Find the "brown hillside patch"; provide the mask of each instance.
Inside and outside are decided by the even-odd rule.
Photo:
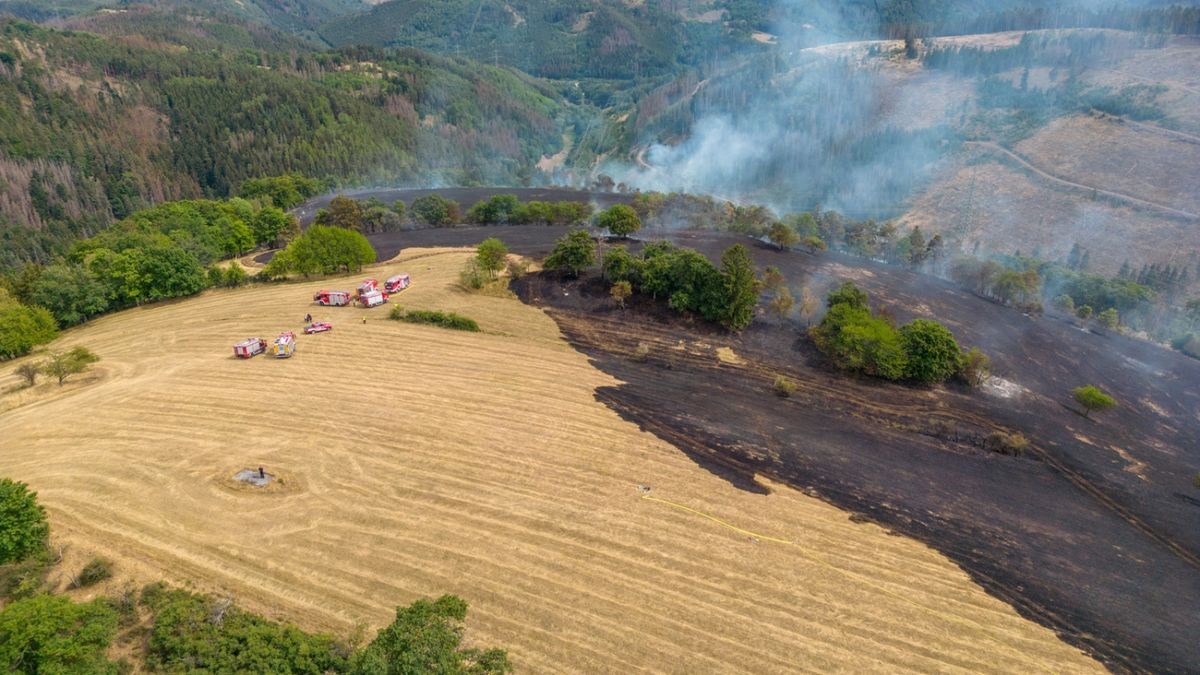
[[[965,252],[1005,252],[1037,253],[1046,260],[1064,257],[1076,242],[1090,250],[1092,271],[1115,275],[1126,259],[1136,268],[1145,263],[1186,262],[1179,257],[1200,247],[1200,230],[1196,224],[1163,217],[1150,212],[1116,205],[1100,200],[1081,199],[1078,194],[1063,192],[1045,181],[996,160],[986,159],[973,164],[962,162],[945,172],[923,193],[917,197],[909,211],[899,220],[902,227],[920,226],[928,232],[950,232],[963,240]]]
[[[1192,142],[1166,134],[1155,133],[1150,128],[1125,124],[1111,117],[1075,115],[1054,120],[1027,139],[1017,144],[1014,150],[1045,171],[1072,181],[1129,195],[1184,211],[1200,214],[1200,193],[1195,189],[1200,183],[1200,139]]]
[[[57,537],[115,560],[123,578],[168,581],[226,595],[255,610],[305,626],[347,632],[359,620],[378,627],[391,619],[394,606],[425,596],[456,592],[469,602],[468,642],[507,647],[520,671],[627,672],[649,668],[696,672],[781,672],[794,670],[1052,672],[1096,671],[1097,665],[977,587],[940,553],[873,525],[850,525],[844,512],[781,485],[765,495],[738,490],[595,400],[596,389],[620,384],[567,345],[550,317],[517,301],[459,293],[452,288],[469,253],[455,252],[419,258],[412,255],[371,271],[373,277],[408,270],[415,285],[394,299],[405,306],[453,310],[476,319],[487,333],[469,334],[386,321],[387,309],[315,308],[307,301],[318,287],[352,287],[355,278],[253,287],[114,314],[69,332],[64,341],[91,346],[113,369],[113,376],[67,396],[0,414],[0,473],[30,482],[48,508]],[[291,360],[233,360],[230,345],[239,338],[296,328],[309,311],[336,324],[332,333],[301,337]],[[228,489],[213,477],[258,464],[302,483],[303,490],[273,494]],[[645,500],[638,484],[668,503]],[[0,388],[14,382],[6,368]]]

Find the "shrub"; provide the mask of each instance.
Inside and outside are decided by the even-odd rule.
[[[11,673],[65,673],[114,674],[118,672],[117,664],[108,660],[104,654],[117,628],[117,613],[103,600],[77,604],[63,596],[40,595],[11,602],[0,614],[0,668]]]
[[[981,386],[989,376],[991,363],[990,358],[977,347],[974,347],[962,354],[958,375],[968,385],[974,387]]]
[[[610,293],[611,297],[616,301],[621,308],[625,307],[626,300],[632,295],[632,286],[629,281],[618,281],[611,286]]]
[[[14,373],[25,381],[25,387],[32,387],[36,382],[37,375],[41,372],[36,364],[30,362],[26,362],[14,370]]]
[[[481,268],[477,259],[472,259],[467,261],[460,273],[459,277],[460,283],[465,289],[472,290],[480,290],[487,284],[490,278]]]
[[[73,578],[70,584],[70,588],[82,588],[90,586],[110,578],[112,575],[112,564],[109,560],[97,557],[88,562],[82,569],[78,575]]]
[[[1060,294],[1054,298],[1052,302],[1054,307],[1059,311],[1073,315],[1076,309],[1073,298],[1069,295],[1065,294]]]
[[[151,585],[143,591],[142,600],[154,614],[153,623],[147,643],[147,668],[152,671],[230,673],[239,672],[306,673],[345,672],[347,656],[330,635],[310,635],[291,625],[278,624],[241,610],[227,601]]]
[[[960,349],[951,332],[941,324],[925,319],[917,319],[900,328],[900,334],[907,359],[905,375],[908,379],[926,383],[941,382],[960,370]]]
[[[410,323],[432,325],[445,328],[473,332],[480,332],[480,328],[476,321],[467,317],[451,312],[447,312],[436,310],[407,310],[398,306],[392,308],[389,318]]]
[[[639,342],[635,349],[633,357],[636,362],[645,362],[649,357],[651,350],[650,344],[643,342]]]
[[[1117,328],[1120,322],[1119,312],[1114,308],[1109,308],[1099,313],[1097,316],[1099,323],[1106,328],[1111,330]]]
[[[986,436],[982,445],[985,450],[1002,454],[1016,456],[1023,456],[1028,449],[1030,442],[1020,433],[1008,433],[997,431]]]
[[[397,608],[394,622],[379,631],[373,641],[353,659],[353,671],[359,673],[384,674],[433,673],[469,673],[480,675],[507,673],[512,671],[506,652],[499,649],[460,649],[463,632],[461,625],[466,616],[467,604],[457,596],[445,595],[434,601],[419,600],[407,607]]]
[[[509,262],[507,266],[508,272],[512,279],[520,279],[528,273],[529,269],[529,262],[523,259],[517,259]]]
[[[0,479],[0,564],[20,561],[46,548],[49,534],[49,528],[44,510],[37,500],[37,494],[29,490],[26,484],[8,479]]]
[[[77,346],[67,352],[55,352],[44,362],[40,366],[40,370],[48,376],[56,378],[59,385],[62,386],[70,375],[85,372],[91,364],[100,361],[99,357],[83,346]]]
[[[797,380],[781,375],[777,375],[774,381],[774,391],[778,397],[787,398],[794,394],[798,386]]]
[[[780,321],[786,321],[790,315],[795,304],[795,300],[788,288],[784,287],[778,290],[767,304],[767,308],[769,313]]]
[[[1094,311],[1092,307],[1088,305],[1084,305],[1077,308],[1076,312],[1076,316],[1081,319],[1085,321],[1091,317]]]
[[[224,285],[228,287],[237,287],[245,284],[248,280],[249,276],[246,271],[237,261],[232,261],[224,273]]]
[[[1085,385],[1072,390],[1072,394],[1075,400],[1085,408],[1084,417],[1089,417],[1091,412],[1096,411],[1100,411],[1116,406],[1116,400],[1098,388],[1092,385]]]

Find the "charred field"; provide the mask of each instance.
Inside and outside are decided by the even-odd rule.
[[[831,370],[805,338],[802,325],[777,325],[760,318],[739,336],[676,316],[646,298],[618,310],[595,274],[571,281],[546,273],[529,276],[513,284],[522,301],[547,309],[571,344],[624,384],[598,389],[595,397],[629,420],[674,445],[700,465],[742,489],[763,491],[756,474],[785,482],[902,535],[915,537],[949,556],[991,592],[1119,671],[1184,672],[1200,660],[1200,613],[1200,508],[1190,483],[1200,459],[1200,362],[1116,334],[1102,335],[1050,317],[1036,319],[986,301],[939,280],[835,254],[785,253],[754,245],[756,264],[779,266],[795,289],[805,285],[818,297],[843,280],[853,280],[870,293],[874,306],[889,308],[900,322],[923,315],[949,324],[964,346],[981,346],[993,359],[993,373],[1011,385],[1004,395],[954,386],[920,388],[856,379]],[[517,252],[538,255],[549,249],[558,228],[460,228],[406,233],[414,246],[467,245],[489,236],[501,236]],[[1113,393],[1122,404],[1108,415],[1087,420],[1071,407],[1069,388],[1091,382]],[[742,238],[720,232],[651,232],[713,255]],[[1021,431],[1032,443],[1031,451],[1018,458],[984,450],[981,439],[994,430]],[[799,388],[783,400],[771,390],[775,375],[794,377]]]

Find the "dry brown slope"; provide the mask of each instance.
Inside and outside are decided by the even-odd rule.
[[[231,341],[296,325],[314,288],[339,282],[303,283],[208,293],[194,300],[115,314],[68,333],[58,345],[87,344],[104,357],[102,379],[0,413],[0,474],[31,482],[48,506],[56,535],[76,549],[104,553],[137,582],[161,578],[234,597],[251,608],[312,627],[346,632],[356,622],[382,625],[395,605],[428,595],[457,592],[471,604],[469,640],[506,646],[521,670],[627,671],[1094,671],[1099,666],[974,586],[961,571],[933,550],[870,525],[851,525],[843,512],[784,487],[764,497],[735,489],[593,400],[594,388],[615,383],[565,344],[549,317],[514,300],[463,295],[450,288],[464,253],[448,253],[383,266],[376,275],[406,268],[416,284],[400,298],[409,305],[453,309],[479,319],[488,334],[466,334],[383,321],[386,310],[337,309],[313,312],[336,321],[333,333],[303,338],[292,361],[229,359]],[[261,464],[286,476],[286,490],[269,494],[227,488],[224,480],[233,470]],[[637,483],[652,485],[654,495],[799,546],[756,540],[694,512],[638,498]],[[7,367],[0,388],[15,383]]]

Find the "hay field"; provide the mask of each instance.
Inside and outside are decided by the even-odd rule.
[[[614,383],[564,342],[550,317],[513,299],[460,294],[452,287],[466,252],[409,251],[371,273],[412,272],[415,285],[398,298],[407,306],[455,310],[479,320],[485,334],[470,334],[386,321],[387,309],[314,308],[306,301],[319,286],[351,287],[351,279],[208,292],[196,299],[121,312],[67,333],[55,347],[86,344],[104,358],[96,377],[59,389],[53,383],[0,397],[0,474],[31,482],[50,511],[55,538],[75,551],[116,559],[119,584],[161,579],[232,597],[250,609],[345,635],[360,621],[374,629],[390,620],[394,606],[425,596],[456,592],[469,602],[468,643],[506,647],[523,672],[1098,671],[1099,665],[986,594],[934,550],[868,524],[851,524],[843,512],[785,487],[765,496],[739,491],[593,400],[593,388]],[[332,333],[301,337],[293,360],[231,358],[234,340],[298,327],[305,312],[336,322]],[[234,489],[227,480],[235,470],[261,465],[285,478],[278,490]],[[691,511],[641,497],[637,484],[651,485],[651,495],[797,545],[757,539]],[[0,376],[0,391],[15,384],[10,362]]]

